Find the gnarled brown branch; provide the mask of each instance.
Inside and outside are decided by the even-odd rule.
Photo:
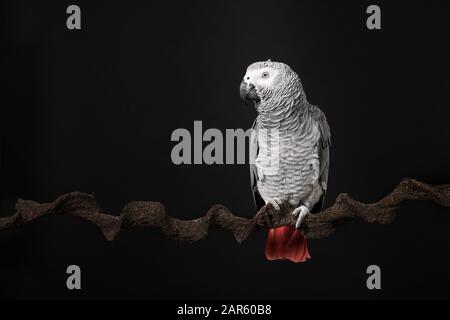
[[[280,211],[275,211],[270,205],[264,206],[252,219],[236,216],[221,204],[213,205],[204,216],[191,220],[181,220],[169,216],[163,204],[158,202],[142,201],[131,202],[122,209],[120,215],[112,215],[101,211],[93,195],[77,192],[73,192],[62,195],[54,201],[49,203],[39,203],[29,200],[19,199],[15,207],[16,211],[12,216],[0,218],[0,230],[21,227],[45,215],[65,214],[80,217],[98,226],[107,240],[111,241],[123,230],[138,227],[148,227],[159,228],[167,236],[175,240],[192,242],[205,238],[211,228],[220,228],[230,230],[238,242],[243,242],[252,232],[265,227],[275,227],[285,225],[295,225],[295,219],[291,214],[293,208],[286,204],[282,205]],[[446,207],[450,207],[450,184],[433,186],[411,179],[404,179],[390,194],[375,203],[365,204],[354,200],[347,194],[340,194],[333,205],[319,213],[307,216],[301,225],[301,230],[306,238],[322,238],[331,235],[335,230],[337,223],[347,218],[360,217],[370,223],[391,223],[395,217],[398,208],[404,200],[429,200]]]

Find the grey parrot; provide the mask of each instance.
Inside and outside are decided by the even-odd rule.
[[[266,257],[270,260],[286,259],[296,262],[303,262],[310,258],[305,239],[298,229],[306,214],[317,212],[322,209],[327,186],[329,166],[330,130],[325,114],[317,107],[308,102],[299,77],[287,64],[269,61],[253,63],[248,67],[240,86],[240,95],[242,99],[253,102],[258,115],[254,123],[250,143],[250,168],[251,184],[257,209],[266,204],[272,204],[275,210],[279,210],[280,203],[287,202],[295,208],[293,214],[297,217],[296,228],[282,227],[269,230],[266,246]]]

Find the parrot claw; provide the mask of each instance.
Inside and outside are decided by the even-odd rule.
[[[270,198],[267,202],[267,204],[271,204],[276,211],[280,210],[280,205],[282,204],[282,200],[278,198]]]
[[[298,207],[292,212],[292,215],[297,216],[298,214],[298,216],[295,227],[298,229],[300,226],[304,218],[309,214],[309,210],[307,206],[302,205]]]

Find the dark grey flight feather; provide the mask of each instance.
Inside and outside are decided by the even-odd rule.
[[[317,143],[318,152],[319,156],[320,169],[319,178],[319,183],[322,189],[323,193],[320,199],[310,212],[315,213],[319,212],[323,209],[326,193],[328,180],[329,166],[329,152],[331,145],[331,137],[330,130],[325,114],[316,106],[310,105],[312,118],[317,121],[320,133],[320,137]]]

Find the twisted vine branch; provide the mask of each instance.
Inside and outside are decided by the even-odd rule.
[[[171,239],[190,242],[197,241],[207,236],[209,229],[218,228],[230,230],[238,242],[243,242],[252,232],[265,227],[275,227],[285,225],[295,225],[295,219],[291,214],[293,208],[286,204],[282,205],[280,211],[274,211],[271,205],[264,206],[252,219],[236,216],[221,204],[213,205],[203,217],[191,220],[182,220],[170,217],[163,204],[156,202],[133,201],[126,205],[118,216],[105,213],[100,210],[93,195],[75,192],[62,195],[54,201],[49,203],[39,203],[29,200],[18,199],[15,207],[16,211],[12,216],[0,218],[0,230],[4,230],[21,227],[45,215],[65,214],[80,217],[96,225],[101,231],[107,240],[111,241],[123,230],[138,227],[151,227],[158,228]],[[333,205],[319,213],[312,215],[308,215],[302,223],[301,230],[306,238],[325,238],[334,232],[338,222],[348,218],[360,217],[370,223],[391,223],[395,217],[398,208],[404,200],[428,200],[450,208],[450,184],[433,186],[413,179],[404,179],[399,184],[390,194],[377,202],[368,204],[362,203],[352,199],[347,193],[340,194]]]

